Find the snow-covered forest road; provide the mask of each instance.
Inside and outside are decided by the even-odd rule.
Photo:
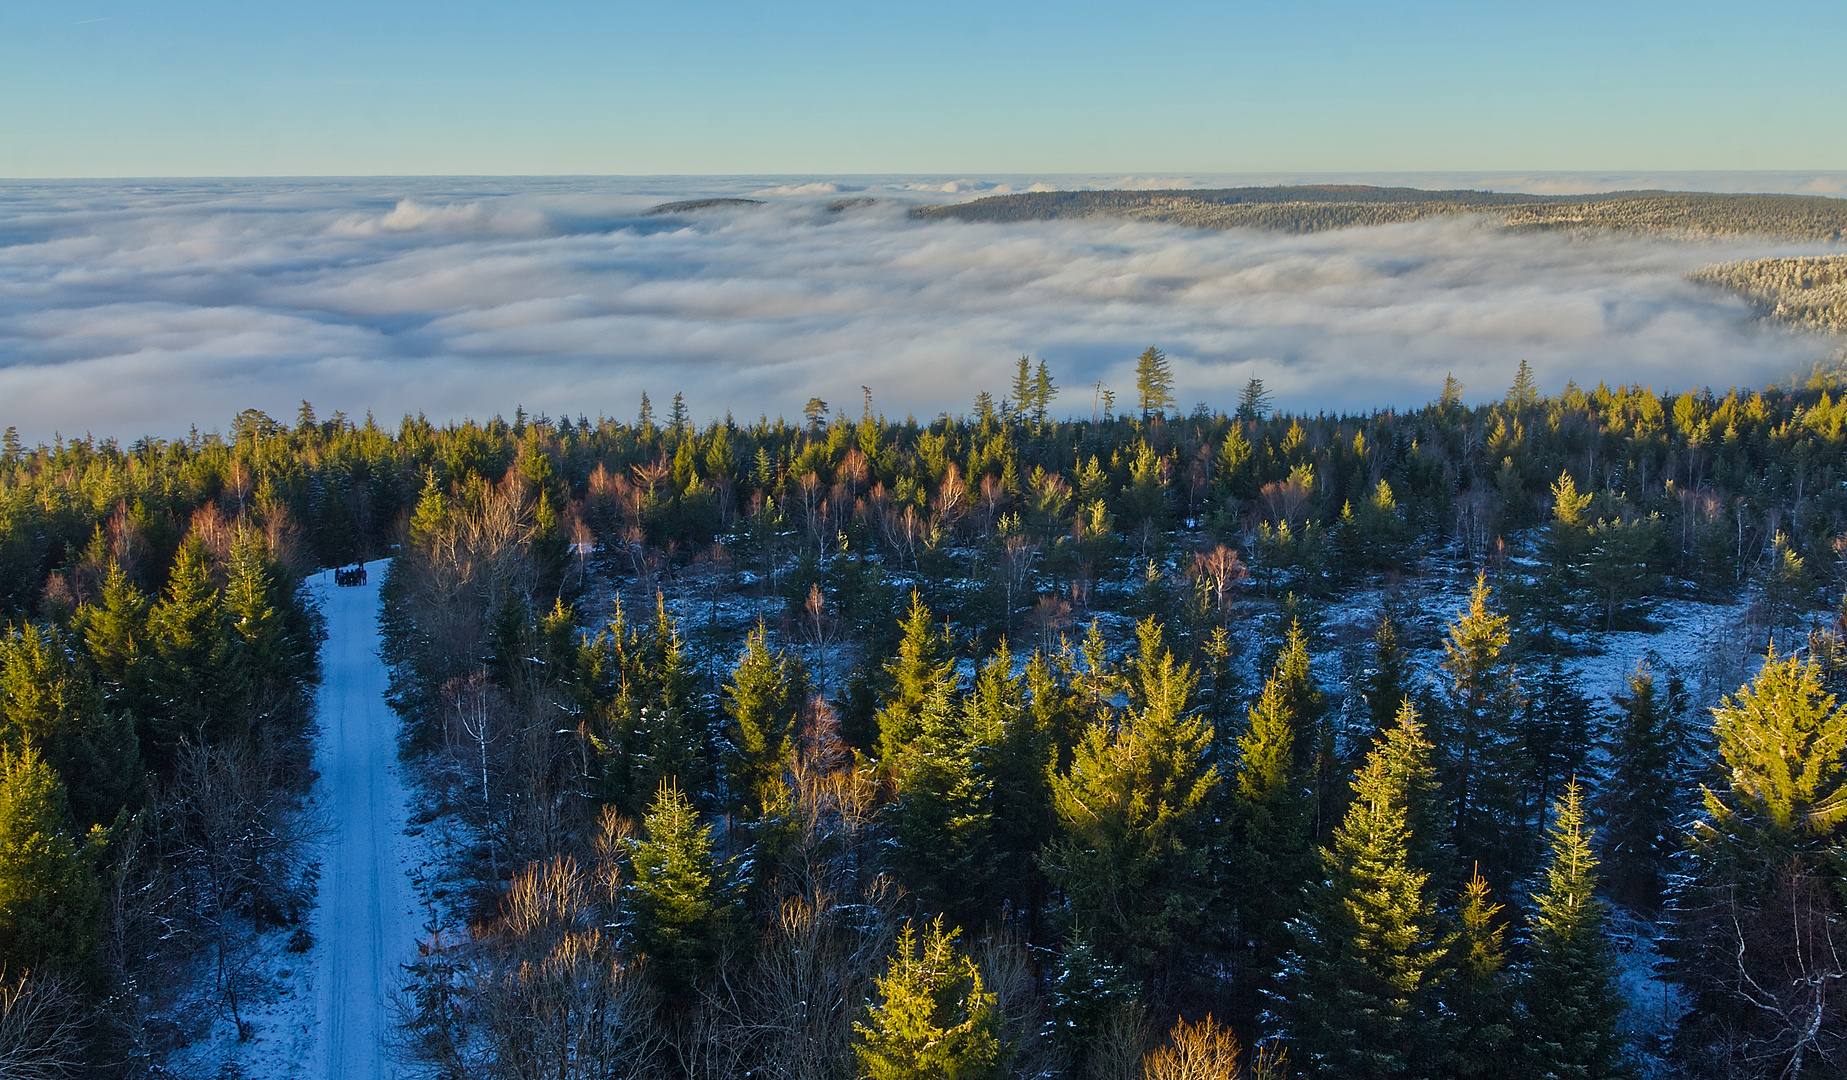
[[[329,1080],[374,1080],[398,1073],[386,1042],[392,1027],[390,997],[421,931],[415,896],[407,874],[418,858],[416,843],[405,835],[406,793],[397,756],[398,719],[386,704],[387,674],[379,655],[378,590],[388,562],[369,563],[367,585],[336,587],[331,571],[316,575],[312,583],[325,615],[327,635],[322,654],[323,678],[318,701],[319,732],[314,765],[319,774],[316,802],[331,830],[324,845],[317,906],[313,919],[314,1043],[302,1075]]]

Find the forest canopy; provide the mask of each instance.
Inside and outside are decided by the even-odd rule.
[[[1498,219],[1505,227],[1537,229],[1577,228],[1658,231],[1707,236],[1753,234],[1794,239],[1838,241],[1847,235],[1847,200],[1818,196],[1650,191],[1551,196],[1467,190],[1438,191],[1353,185],[1312,185],[1223,189],[1129,190],[1032,192],[984,197],[959,204],[915,207],[911,215],[921,219],[1012,222],[1084,217],[1117,217],[1208,229],[1257,228],[1302,233],[1469,214]]]
[[[1134,396],[1066,420],[1051,365],[1022,356],[963,415],[896,419],[813,400],[800,420],[694,422],[681,398],[629,421],[525,415],[449,425],[241,413],[225,436],[4,446],[0,512],[0,949],[89,1025],[54,1035],[72,1061],[151,1067],[173,1040],[176,972],[217,969],[208,998],[239,1017],[253,941],[298,932],[313,890],[299,824],[317,619],[301,583],[312,569],[390,555],[381,622],[403,752],[423,790],[417,827],[445,837],[425,880],[432,932],[407,975],[406,1052],[447,1076],[1621,1076],[1725,1060],[1733,1075],[1823,1074],[1847,1030],[1832,997],[1847,884],[1838,861],[1847,656],[1837,613],[1847,554],[1847,405],[1835,383],[1721,392],[1599,386],[1543,395],[1524,364],[1491,400],[1468,405],[1454,379],[1425,407],[1351,414],[1282,413],[1254,379],[1234,411],[1178,410],[1175,372],[1155,347],[1137,357]],[[1596,685],[1590,667],[1695,610],[1721,613],[1725,634],[1657,652]]]

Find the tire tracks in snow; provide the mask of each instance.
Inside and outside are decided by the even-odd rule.
[[[367,585],[335,587],[330,570],[311,580],[327,622],[318,706],[319,732],[314,759],[318,776],[315,801],[331,830],[322,850],[317,906],[312,920],[314,983],[314,1046],[303,1074],[328,1080],[382,1080],[401,1072],[389,1046],[394,1026],[392,995],[402,980],[402,964],[413,957],[422,924],[408,873],[422,861],[421,842],[406,836],[407,792],[397,754],[399,721],[384,700],[388,686],[378,627],[379,587],[389,560],[367,563]]]

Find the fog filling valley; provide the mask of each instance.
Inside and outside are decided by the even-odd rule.
[[[1606,380],[1669,389],[1763,385],[1828,358],[1839,341],[1762,324],[1743,301],[1682,277],[1711,261],[1826,250],[1810,245],[1506,232],[1469,218],[1306,235],[1207,231],[1103,220],[994,225],[907,220],[904,203],[968,196],[969,186],[892,183],[859,186],[876,201],[831,206],[850,185],[652,180],[417,181],[388,180],[11,183],[0,187],[0,420],[31,440],[87,433],[128,438],[224,428],[246,406],[292,420],[298,400],[391,424],[408,411],[439,420],[528,412],[632,418],[644,388],[660,410],[682,390],[694,418],[798,415],[811,394],[856,415],[863,384],[887,416],[962,411],[983,388],[1001,396],[1019,354],[1045,358],[1063,390],[1054,411],[1088,417],[1101,379],[1124,409],[1134,397],[1133,356],[1152,343],[1172,356],[1180,404],[1229,408],[1247,379],[1261,376],[1285,409],[1360,409],[1421,404],[1454,372],[1470,401],[1497,395],[1526,358],[1546,391]],[[764,204],[645,217],[656,202],[714,194],[752,195]]]

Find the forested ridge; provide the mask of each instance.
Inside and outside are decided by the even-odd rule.
[[[1810,240],[1838,240],[1847,235],[1847,200],[1818,196],[1647,191],[1552,196],[1478,191],[1434,191],[1354,185],[1308,185],[1225,189],[1033,192],[991,196],[959,204],[916,207],[911,214],[922,219],[1010,222],[1089,217],[1119,217],[1210,229],[1255,228],[1307,232],[1396,223],[1463,214],[1486,215],[1514,228],[1579,228],[1662,231],[1694,235],[1756,234]]]
[[[1766,316],[1824,331],[1847,332],[1847,255],[1764,259],[1726,263],[1700,269],[1693,275],[1694,279],[1726,287],[1749,297]]]
[[[1234,412],[1178,411],[1165,357],[1149,349],[1125,408],[1101,385],[1073,409],[1045,363],[1018,362],[1006,393],[928,422],[813,402],[800,420],[693,422],[682,400],[631,421],[535,416],[447,425],[242,413],[225,435],[6,447],[0,469],[0,736],[0,953],[10,979],[0,1037],[50,1046],[91,1071],[145,1071],[188,1028],[162,1007],[161,978],[203,971],[213,1007],[236,1012],[249,935],[298,923],[307,890],[299,809],[316,624],[298,585],[307,569],[393,553],[383,621],[405,748],[447,865],[427,885],[432,931],[407,979],[407,1049],[436,1076],[1115,1076],[1834,1075],[1846,1023],[1828,990],[1842,975],[1841,760],[1847,737],[1839,605],[1847,540],[1847,408],[1834,384],[1719,392],[1597,386],[1542,397],[1523,364],[1508,392],[1471,406],[1454,380],[1426,407],[1349,415],[1279,415],[1255,380]],[[1585,691],[1578,672],[1616,637],[1655,630],[1669,605],[1732,604],[1740,635],[1730,659],[1663,650],[1606,699]],[[1674,1014],[1641,1024],[1617,968],[1619,935],[1657,945]]]

